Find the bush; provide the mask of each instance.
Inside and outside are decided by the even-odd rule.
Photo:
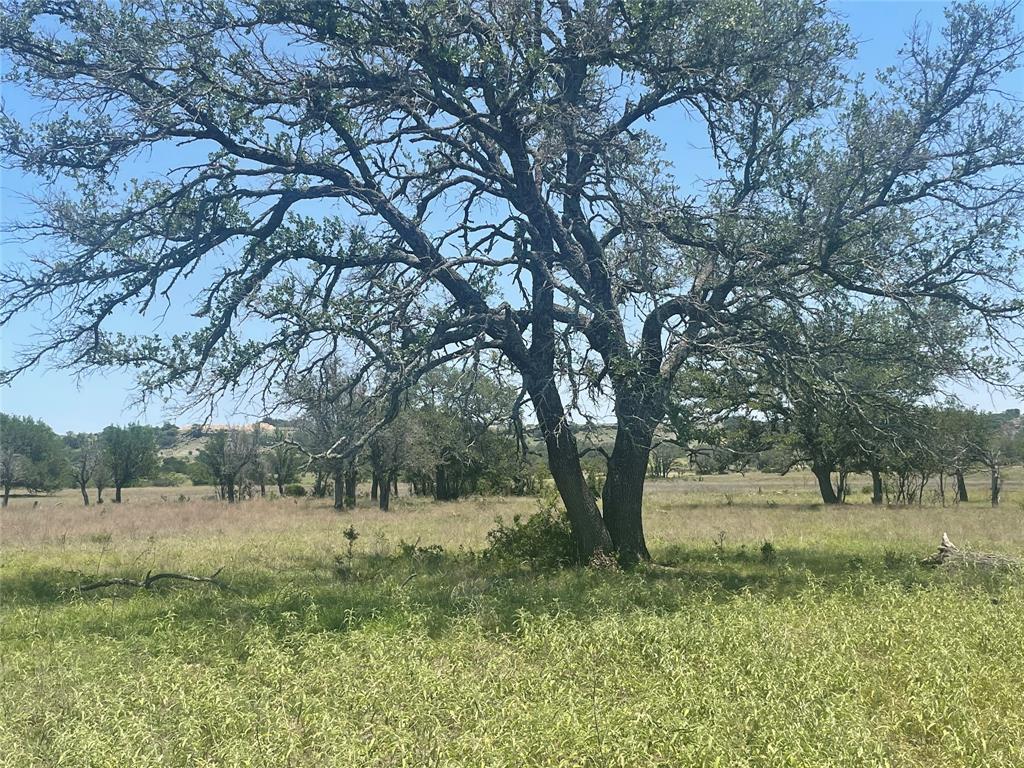
[[[304,485],[296,483],[284,486],[284,495],[290,497],[303,497],[307,495],[307,491]]]
[[[484,557],[503,561],[519,563],[527,562],[534,566],[550,568],[563,566],[578,560],[578,555],[571,536],[569,522],[565,512],[559,508],[554,497],[549,496],[539,500],[539,511],[524,521],[520,515],[513,516],[511,525],[506,525],[502,518],[496,518],[496,527],[487,533],[488,546],[484,552]]]
[[[444,556],[444,550],[442,546],[438,544],[434,544],[420,547],[418,539],[415,543],[408,543],[401,539],[399,545],[401,558],[410,560],[430,566],[436,567],[442,563]]]
[[[185,476],[172,472],[161,472],[140,481],[129,485],[133,486],[170,487],[182,486],[187,479]]]

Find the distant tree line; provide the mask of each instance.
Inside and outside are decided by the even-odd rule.
[[[142,425],[110,426],[98,434],[70,433],[60,438],[44,422],[30,418],[2,415],[0,464],[5,506],[13,488],[46,493],[70,486],[80,490],[84,505],[104,502],[104,491],[113,490],[113,502],[121,503],[124,489],[135,485],[176,485],[184,482],[213,487],[227,503],[268,494],[331,497],[337,509],[355,506],[359,482],[369,484],[369,498],[387,511],[402,482],[415,495],[450,501],[471,494],[521,494],[537,492],[546,469],[536,452],[529,452],[521,431],[508,417],[517,392],[478,371],[438,370],[405,396],[396,415],[372,429],[378,414],[373,403],[359,391],[351,391],[339,365],[332,363],[289,385],[282,402],[294,412],[293,418],[251,426],[210,429],[197,424],[183,430],[169,423],[157,428]],[[362,451],[343,459],[331,455],[333,447],[364,440]],[[159,456],[187,439],[201,441],[197,448]]]
[[[473,494],[520,495],[537,493],[548,477],[536,450],[538,438],[505,419],[513,393],[488,378],[474,378],[469,386],[450,370],[429,377],[408,397],[399,415],[375,431],[355,460],[329,456],[336,444],[360,439],[371,413],[330,388],[341,381],[336,370],[296,386],[291,396],[304,405],[296,418],[252,427],[213,429],[111,425],[99,433],[69,433],[61,437],[39,419],[0,414],[0,479],[5,507],[14,488],[41,494],[72,486],[80,491],[85,506],[104,502],[104,491],[113,490],[113,503],[121,503],[123,489],[137,485],[176,485],[184,482],[216,488],[220,498],[229,502],[268,495],[332,497],[336,509],[355,507],[358,483],[367,483],[369,499],[388,511],[401,481],[411,494],[446,502]],[[699,423],[692,413],[682,436],[667,429],[651,451],[647,477],[660,480],[686,471],[704,475],[749,470],[783,474],[803,466],[814,474],[824,504],[838,504],[848,499],[852,475],[869,475],[872,504],[921,504],[931,486],[939,503],[970,501],[965,476],[982,470],[988,474],[990,504],[999,505],[1005,467],[1024,462],[1024,422],[1018,409],[989,414],[948,404],[911,406],[867,428],[842,415],[846,405],[804,414],[800,404],[783,418],[731,414]],[[595,493],[601,493],[604,476],[600,427],[589,437],[584,432],[582,465]],[[172,448],[182,437],[204,440],[196,451],[159,458],[159,450]]]
[[[970,501],[965,476],[983,470],[988,476],[988,496],[993,506],[999,505],[1003,484],[1003,469],[1024,462],[1024,423],[1017,408],[1000,413],[985,413],[948,404],[915,407],[904,414],[903,422],[880,425],[873,442],[846,429],[808,434],[792,423],[773,423],[745,417],[732,417],[702,434],[706,441],[696,441],[682,447],[671,439],[658,445],[653,450],[647,475],[654,480],[689,471],[704,475],[750,470],[784,474],[796,468],[806,468],[814,474],[824,504],[844,503],[851,491],[851,478],[856,475],[870,476],[870,492],[872,504],[924,504],[928,488],[933,488],[938,503]]]
[[[670,415],[671,434],[681,445],[701,447],[695,463],[706,470],[716,471],[747,466],[783,472],[800,465],[813,472],[824,504],[842,504],[849,491],[848,477],[858,473],[872,476],[872,503],[921,503],[928,484],[934,480],[940,501],[947,500],[947,483],[954,483],[953,499],[967,501],[964,474],[982,467],[990,475],[990,501],[997,506],[1002,486],[1001,467],[1024,460],[1024,431],[1016,411],[990,415],[967,409],[943,397],[947,382],[967,374],[980,381],[1006,380],[1002,365],[967,343],[972,332],[961,316],[921,306],[915,319],[877,304],[825,299],[815,313],[797,322],[781,317],[760,318],[757,324],[767,339],[733,355],[728,365],[712,372],[696,368],[679,377],[675,390],[675,408]]]
[[[299,410],[289,445],[276,445],[274,459],[277,466],[291,465],[296,453],[304,456],[313,479],[312,492],[315,496],[333,495],[335,508],[354,507],[358,481],[370,483],[369,497],[387,511],[401,481],[407,483],[412,494],[453,501],[468,494],[520,494],[536,492],[542,470],[534,457],[527,455],[526,444],[510,416],[518,392],[476,369],[439,368],[423,378],[415,388],[404,394],[394,413],[382,418],[375,402],[333,361],[292,384],[284,394],[285,402]],[[357,451],[346,450],[351,446],[362,444]]]
[[[18,487],[30,492],[51,492],[63,487],[76,487],[81,493],[84,505],[91,504],[91,492],[94,488],[96,503],[103,503],[103,491],[113,488],[115,504],[122,502],[122,490],[144,479],[152,479],[158,470],[158,446],[167,441],[168,426],[157,428],[134,424],[123,427],[111,425],[98,434],[70,433],[60,438],[42,421],[31,418],[0,414],[0,481],[3,487],[2,505],[7,506],[12,489]]]

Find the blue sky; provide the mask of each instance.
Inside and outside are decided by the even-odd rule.
[[[200,418],[201,414],[171,413],[162,402],[152,402],[145,408],[134,405],[133,378],[130,372],[102,371],[79,380],[59,368],[41,367],[26,373],[11,386],[0,388],[0,408],[5,412],[42,418],[57,431],[95,431],[110,423],[133,421],[156,423],[167,418],[181,424]],[[850,66],[853,70],[871,72],[891,63],[907,32],[916,21],[941,26],[945,4],[942,0],[840,0],[833,5],[846,18],[856,39],[861,42],[859,58]],[[35,181],[8,170],[0,174],[0,206],[4,222],[24,217],[29,211],[21,197],[33,189]],[[44,316],[35,314],[19,318],[0,332],[0,368],[10,365],[17,348],[42,326]],[[984,387],[959,389],[965,402],[987,410],[1000,410],[1021,405],[1017,399]],[[160,321],[146,321],[143,330],[170,334],[187,328],[191,320],[182,306],[170,306]],[[21,95],[9,89],[3,93],[6,108],[20,116],[31,116],[32,109]],[[259,414],[231,409],[214,415],[214,421],[244,422]],[[0,260],[18,260],[22,251],[18,243],[0,242]],[[125,316],[118,320],[124,330],[138,330],[139,319]]]

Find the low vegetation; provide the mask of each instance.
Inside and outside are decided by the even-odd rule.
[[[614,568],[550,569],[513,557],[485,557],[489,531],[498,530],[529,526],[536,499],[479,498],[436,504],[402,493],[386,515],[361,498],[356,509],[339,513],[319,499],[252,500],[231,505],[153,488],[127,489],[124,505],[83,510],[71,490],[34,506],[20,497],[4,512],[0,765],[7,766],[549,766],[1019,766],[1024,760],[1024,696],[1018,678],[1024,663],[1024,583],[1019,572],[921,567],[918,559],[934,551],[942,532],[977,550],[1024,555],[1024,477],[1007,473],[1004,505],[876,507],[858,490],[839,508],[815,505],[816,483],[808,473],[690,478],[651,483],[649,536],[657,564],[628,573]],[[218,578],[231,588],[164,582],[150,590],[114,587],[77,594],[75,586],[104,577],[144,578],[148,570],[209,574],[223,567]]]

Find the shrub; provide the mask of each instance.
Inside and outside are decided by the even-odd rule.
[[[564,510],[559,508],[553,495],[539,499],[539,511],[525,520],[518,514],[513,517],[510,525],[506,525],[501,517],[496,518],[496,527],[487,533],[488,546],[483,554],[486,558],[519,563],[526,562],[539,567],[560,567],[578,560],[578,554],[572,540],[568,519]]]
[[[147,485],[153,487],[176,487],[184,484],[187,478],[183,475],[173,472],[161,472],[148,477],[145,482],[133,483],[130,485]]]
[[[304,485],[297,483],[284,486],[284,495],[291,497],[303,497],[307,495],[307,491]]]
[[[443,561],[444,555],[444,550],[442,546],[438,544],[434,544],[420,547],[419,540],[413,544],[400,539],[399,547],[402,558],[410,560],[430,566],[437,566]]]

